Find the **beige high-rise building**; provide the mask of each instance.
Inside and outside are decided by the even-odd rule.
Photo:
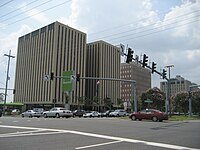
[[[74,71],[75,73],[79,73],[84,76],[85,74],[86,50],[86,34],[82,32],[65,25],[58,22],[55,22],[39,29],[20,37],[18,41],[17,61],[16,65],[15,88],[14,102],[21,102],[26,104],[31,107],[41,105],[47,105],[51,106],[55,103],[57,105],[62,105],[66,104],[66,93],[62,91],[62,78],[55,78],[51,81],[43,81],[44,75],[50,75],[52,71],[56,77],[63,76],[63,71]],[[85,81],[81,80],[73,92],[70,93],[70,99],[68,102],[69,105],[77,105],[77,97],[85,96]]]
[[[98,41],[87,44],[87,55],[86,72],[86,76],[88,77],[107,78],[111,78],[120,79],[120,55],[119,48],[103,41]],[[98,83],[98,80],[86,80],[86,95],[89,99],[93,99],[97,95],[101,100],[107,98],[111,98],[111,99],[115,106],[119,97],[120,99],[120,82],[115,81],[101,80]]]
[[[143,68],[139,63],[133,62],[128,63],[130,64],[125,63],[121,63],[121,79],[134,80],[136,81],[136,90],[137,100],[138,100],[140,95],[144,92],[150,88],[151,88],[151,72],[149,69]],[[123,101],[127,102],[127,103],[130,108],[131,102],[132,100],[133,102],[133,95],[132,88],[133,88],[130,83],[126,82],[122,82],[121,85],[121,97]]]

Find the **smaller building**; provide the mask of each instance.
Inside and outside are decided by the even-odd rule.
[[[121,63],[121,79],[131,80],[135,80],[136,82],[136,97],[138,101],[140,96],[143,92],[144,92],[150,88],[151,88],[151,74],[150,70],[142,67],[139,63],[135,62],[132,62],[128,64],[126,63]],[[131,108],[130,107],[131,105],[131,101],[133,101],[133,90],[131,89],[135,88],[131,86],[131,83],[126,82],[122,82],[121,85],[121,99],[125,102],[125,106],[127,103],[127,107]]]
[[[170,91],[170,95],[173,95],[179,92],[184,91],[189,91],[189,87],[190,85],[194,85],[194,83],[190,82],[192,81],[186,80],[182,77],[179,75],[178,74],[175,78],[171,78],[169,82],[169,86],[170,90],[168,91]],[[160,82],[160,87],[161,91],[162,91],[166,93],[168,88],[168,82],[166,81],[162,81],[164,82]]]

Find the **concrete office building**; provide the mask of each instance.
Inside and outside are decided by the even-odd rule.
[[[97,42],[88,43],[87,46],[87,53],[86,72],[86,76],[88,77],[109,78],[113,78],[120,79],[120,55],[119,48],[103,41],[95,41]],[[111,98],[112,102],[113,102],[115,106],[117,103],[117,99],[120,98],[120,82],[114,81],[100,80],[98,83],[98,80],[86,80],[86,95],[89,99],[93,99],[96,95],[97,96],[102,100],[106,98]]]
[[[75,73],[79,73],[84,76],[85,74],[86,50],[86,34],[82,32],[65,25],[58,22],[55,22],[39,29],[20,37],[18,41],[17,61],[16,65],[15,88],[14,102],[21,102],[26,104],[32,107],[36,107],[39,105],[47,105],[51,108],[54,104],[63,106],[67,103],[66,100],[66,93],[62,91],[62,78],[55,78],[51,81],[44,81],[43,79],[44,75],[50,75],[52,71],[55,76],[62,76],[64,71],[69,71],[73,70]],[[72,106],[77,104],[77,97],[85,96],[85,81],[81,80],[74,91],[70,93],[68,104]]]
[[[178,74],[175,78],[171,78],[170,81],[169,88],[170,86],[170,95],[173,95],[179,92],[184,91],[189,91],[189,86],[192,85],[196,85],[190,81],[185,79],[179,75]],[[164,82],[160,82],[160,87],[161,91],[165,92],[166,94],[168,87],[168,82],[166,81],[162,81]]]
[[[121,63],[121,79],[134,80],[136,81],[136,97],[138,101],[140,95],[144,92],[150,88],[151,88],[151,73],[149,69],[144,68],[139,64],[135,62],[130,62],[129,64],[125,63]],[[126,102],[129,108],[131,107],[131,101],[133,101],[133,87],[130,85],[132,84],[127,82],[123,83],[122,81],[121,86],[121,97],[124,102]]]

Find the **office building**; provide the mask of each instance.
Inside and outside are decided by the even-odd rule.
[[[149,69],[143,68],[139,63],[133,62],[129,62],[131,63],[121,63],[121,79],[131,80],[135,80],[136,82],[136,95],[137,100],[139,100],[139,96],[144,92],[150,88],[151,88],[151,73]],[[133,93],[133,88],[135,87],[132,87],[131,83],[125,82],[123,83],[122,81],[121,86],[121,97],[124,102],[126,102],[129,108],[131,107],[131,101],[133,101],[134,94]]]
[[[193,85],[195,84],[190,81],[185,79],[179,75],[178,74],[175,78],[171,78],[169,84],[169,86],[170,90],[169,88],[170,96],[171,96],[179,92],[184,91],[189,91],[189,86]],[[165,92],[166,94],[168,87],[168,82],[166,81],[162,81],[164,82],[160,82],[160,87],[161,91]]]
[[[88,43],[87,46],[87,51],[86,72],[86,76],[88,77],[107,78],[111,78],[120,79],[120,55],[119,48],[103,41],[95,41],[97,42]],[[86,80],[86,94],[87,98],[92,99],[96,96],[100,98],[102,100],[106,98],[110,98],[116,107],[117,101],[120,97],[120,82],[118,81],[104,80]],[[101,105],[103,105],[103,102],[101,102]]]
[[[18,41],[18,46],[16,68],[15,85],[15,89],[14,102],[20,102],[25,104],[30,107],[44,106],[47,105],[51,107],[54,105],[65,105],[66,103],[72,106],[77,104],[77,98],[85,95],[85,81],[81,80],[74,90],[75,91],[66,93],[66,91],[62,91],[62,82],[63,78],[58,78],[62,76],[64,71],[74,71],[75,74],[79,73],[84,76],[85,74],[86,50],[86,34],[82,32],[65,25],[58,22],[55,22],[51,24],[20,37]],[[54,79],[50,81],[44,81],[44,75],[49,75],[53,72],[54,74]]]

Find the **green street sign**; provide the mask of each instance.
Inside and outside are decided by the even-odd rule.
[[[153,101],[149,99],[148,99],[143,102],[147,103],[153,103]]]
[[[74,75],[74,71],[64,71],[63,74],[63,80],[62,87],[63,91],[72,91],[73,89],[72,75],[73,77]]]

